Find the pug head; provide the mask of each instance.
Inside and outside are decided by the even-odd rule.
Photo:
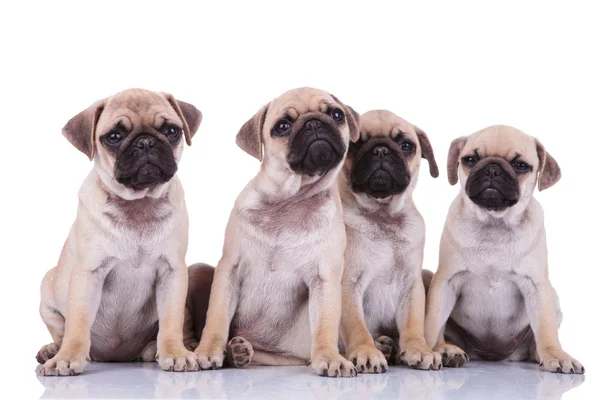
[[[71,119],[63,129],[64,136],[77,148],[95,162],[95,167],[104,183],[110,191],[125,199],[141,198],[147,195],[155,197],[161,193],[166,184],[176,173],[185,142],[191,146],[191,139],[197,130],[202,118],[202,113],[192,105],[175,99],[172,95],[141,89],[129,89],[97,102]]]
[[[352,108],[345,105],[333,95],[320,90],[309,88],[299,88],[287,92],[263,107],[258,113],[243,125],[236,138],[236,144],[246,152],[266,164],[270,164],[273,170],[285,171],[310,178],[321,177],[339,169],[347,151],[349,141],[358,139],[358,115]]]
[[[430,175],[436,178],[439,174],[432,147],[425,132],[389,111],[383,110],[372,110],[360,116],[360,137],[355,143],[351,143],[347,159],[345,163],[344,172],[353,192],[357,195],[366,196],[375,201],[387,201],[411,191],[416,184],[421,158],[428,159]]]
[[[489,127],[471,135],[455,139],[450,146],[448,158],[448,177],[450,184],[454,185],[460,180],[463,192],[474,205],[499,216],[508,209],[519,204],[526,205],[533,194],[536,184],[540,191],[552,186],[561,178],[561,171],[555,159],[549,154],[538,140],[512,127],[499,125]]]

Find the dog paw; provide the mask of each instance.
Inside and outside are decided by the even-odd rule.
[[[66,352],[61,352],[60,349],[54,357],[46,361],[40,370],[40,374],[46,376],[73,376],[81,374],[88,363],[86,353],[78,353],[70,354]]]
[[[334,351],[329,352],[319,352],[311,359],[310,365],[320,376],[333,377],[353,377],[357,376],[357,371],[353,364],[338,353]]]
[[[229,364],[237,368],[241,368],[245,367],[250,364],[253,354],[254,354],[252,345],[245,339],[241,337],[233,337],[229,342],[227,346],[227,359]]]
[[[166,371],[178,372],[197,371],[199,366],[196,354],[186,349],[185,347],[181,346],[181,348],[173,349],[168,349],[164,351],[159,350],[157,356],[157,362],[162,369]]]
[[[384,356],[388,362],[391,362],[394,349],[394,341],[390,337],[381,335],[375,339],[375,346]]]
[[[385,356],[381,351],[374,347],[367,345],[359,347],[351,353],[349,357],[359,373],[383,373],[387,372],[388,366]]]
[[[453,368],[458,367],[462,367],[465,363],[469,361],[469,357],[464,351],[457,346],[450,344],[445,344],[435,347],[434,351],[441,354],[442,362],[443,367],[449,367]]]
[[[556,351],[550,351],[542,357],[541,356],[539,365],[543,370],[551,372],[567,374],[582,374],[586,371],[581,363],[565,352],[560,350]]]
[[[151,362],[156,361],[157,355],[157,343],[156,341],[152,341],[145,347],[135,361],[142,362]]]
[[[219,343],[215,343],[208,346],[203,346],[201,342],[199,346],[195,351],[198,361],[199,366],[201,370],[206,370],[211,369],[215,370],[223,367],[223,363],[226,355],[226,350],[225,346]]]
[[[409,346],[397,355],[396,363],[406,365],[413,369],[426,370],[440,370],[442,366],[442,357],[439,352],[432,351],[426,346]]]
[[[47,361],[51,359],[57,354],[59,350],[59,346],[55,343],[49,343],[51,344],[44,345],[38,352],[36,356],[36,359],[39,364],[43,364]]]

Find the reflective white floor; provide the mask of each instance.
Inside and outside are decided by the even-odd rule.
[[[400,367],[392,367],[387,373],[379,375],[361,375],[357,378],[323,378],[316,375],[307,367],[252,367],[245,369],[229,369],[188,373],[176,373],[162,372],[155,363],[118,364],[114,363],[92,363],[80,377],[37,377],[45,388],[40,398],[128,398],[269,399],[293,400],[298,399],[351,399],[388,398],[399,399],[410,398],[443,399],[458,398],[462,400],[475,399],[561,399],[563,394],[583,383],[585,378],[581,375],[563,375],[539,371],[536,364],[471,362],[461,369],[448,368],[438,372],[413,370]],[[573,398],[582,398],[576,393],[582,389],[575,389]]]

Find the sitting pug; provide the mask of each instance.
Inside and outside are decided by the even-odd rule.
[[[558,339],[558,329],[562,318],[557,295],[548,278],[548,261],[542,207],[533,197],[536,183],[540,191],[549,188],[561,178],[559,165],[538,140],[514,128],[506,126],[492,126],[468,136],[455,139],[451,145],[448,157],[448,178],[452,185],[461,180],[461,189],[449,210],[441,241],[439,267],[432,280],[428,295],[426,322],[427,343],[443,354],[443,364],[447,366],[461,366],[469,359],[538,361],[545,371],[580,374],[584,372],[583,366],[563,350]]]
[[[269,365],[310,365],[321,375],[350,377],[356,375],[355,367],[338,353],[338,336],[341,307],[341,281],[346,238],[336,178],[345,158],[349,142],[358,138],[358,115],[333,96],[323,91],[309,88],[288,91],[264,107],[242,127],[235,142],[245,151],[262,162],[259,174],[248,183],[235,202],[226,230],[223,254],[215,270],[206,321],[196,353],[202,369],[221,368],[226,356],[233,365],[240,367],[250,364]]]
[[[360,139],[351,145],[339,183],[344,212],[347,240],[342,288],[343,302],[341,333],[348,358],[354,362],[359,372],[375,373],[387,371],[387,361],[396,353],[396,362],[420,369],[440,369],[441,357],[426,345],[424,335],[425,292],[422,277],[422,266],[426,226],[411,197],[417,182],[421,158],[428,159],[430,176],[438,177],[438,169],[430,142],[423,131],[389,111],[375,110],[361,115]]]
[[[81,373],[88,361],[132,361],[139,357],[154,361],[157,347],[159,365],[166,370],[181,371],[199,369],[195,355],[184,347],[182,339],[184,308],[188,281],[185,260],[188,237],[188,219],[182,186],[175,175],[185,142],[189,145],[200,124],[202,115],[193,105],[176,100],[173,96],[140,89],[131,89],[97,102],[70,120],[63,129],[63,133],[74,146],[96,162],[80,190],[77,217],[64,246],[57,266],[46,274],[41,287],[40,313],[54,341],[40,350],[36,359],[43,364],[41,375],[72,375]]]

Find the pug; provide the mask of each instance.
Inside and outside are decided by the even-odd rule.
[[[425,292],[422,277],[422,266],[425,238],[425,224],[411,197],[417,182],[421,158],[428,160],[430,176],[438,177],[438,169],[432,147],[425,132],[389,111],[375,110],[361,115],[360,139],[351,145],[339,181],[340,192],[343,206],[347,240],[342,288],[342,303],[341,334],[348,358],[353,361],[359,372],[372,373],[386,372],[389,361],[406,364],[413,368],[438,370],[441,365],[441,356],[426,346],[424,334]]]
[[[470,359],[495,360],[538,361],[544,371],[582,374],[585,367],[562,349],[558,337],[558,329],[562,318],[557,295],[549,280],[546,242],[542,207],[533,196],[536,183],[540,192],[552,186],[562,177],[559,165],[538,140],[514,128],[507,126],[492,126],[465,137],[455,138],[450,147],[447,166],[449,183],[453,185],[460,180],[461,188],[449,211],[441,239],[439,265],[428,292],[426,323],[426,342],[442,354],[444,366],[460,366]]]
[[[44,364],[40,371],[42,375],[75,375],[82,372],[88,361],[132,361],[140,357],[145,361],[154,360],[157,348],[158,363],[165,370],[182,371],[199,369],[195,355],[184,347],[182,336],[184,309],[188,281],[185,260],[188,237],[188,219],[182,186],[176,175],[185,141],[189,146],[203,116],[193,105],[177,100],[171,95],[133,88],[97,102],[71,119],[63,129],[63,135],[95,163],[80,190],[77,216],[64,246],[57,265],[46,274],[41,285],[40,314],[54,341],[42,347],[37,356],[38,362]]]
[[[346,156],[349,140],[357,140],[359,115],[332,95],[317,89],[301,88],[286,92],[259,110],[257,114],[243,125],[236,138],[236,143],[246,152],[262,162],[259,173],[244,188],[236,201],[226,228],[223,254],[214,273],[206,321],[196,353],[202,369],[221,368],[226,358],[237,367],[248,365],[309,365],[321,375],[335,377],[348,377],[357,375],[354,366],[339,354],[338,337],[341,308],[341,280],[344,261],[345,235],[342,210],[336,179]]]

